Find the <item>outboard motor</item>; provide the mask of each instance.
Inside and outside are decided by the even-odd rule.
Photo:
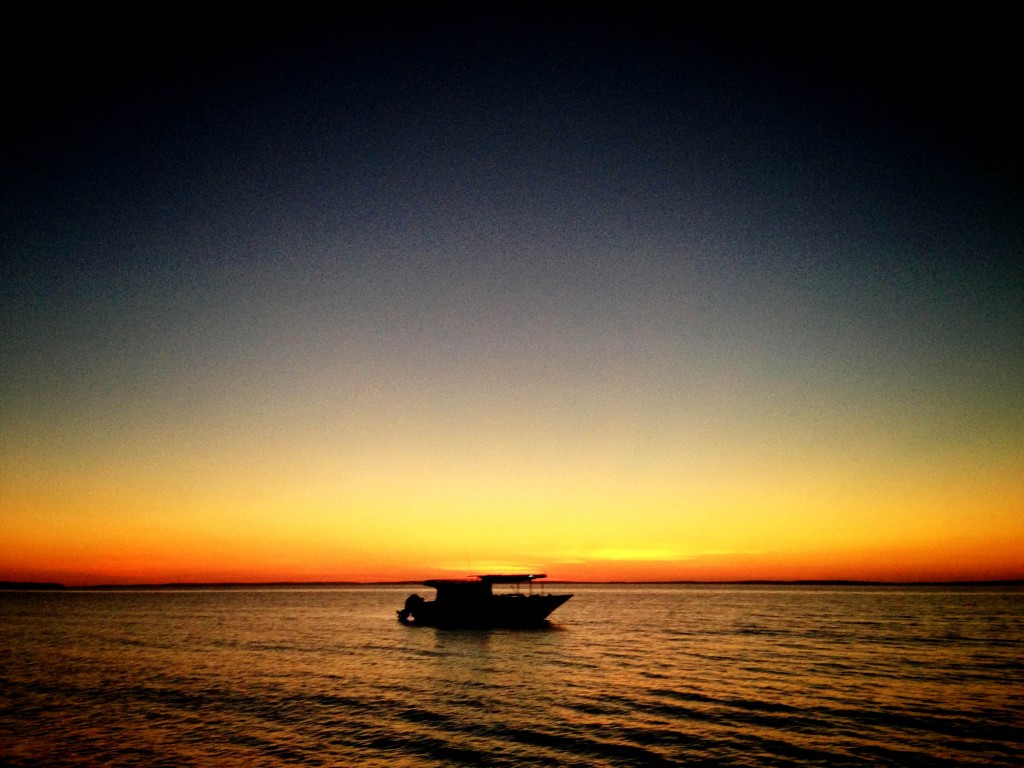
[[[416,594],[412,594],[406,599],[404,608],[398,611],[398,620],[404,624],[408,624],[410,616],[414,616],[416,610],[425,602],[423,598]]]

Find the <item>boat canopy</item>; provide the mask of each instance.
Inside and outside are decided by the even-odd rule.
[[[503,584],[524,583],[533,581],[533,580],[546,578],[546,574],[493,574],[491,575],[483,575],[476,577],[482,581],[494,584]]]
[[[484,584],[488,585],[497,584],[513,584],[528,583],[534,580],[546,578],[546,574],[491,574],[475,576],[471,579],[433,579],[422,582],[425,586],[436,587],[446,587],[464,585]]]

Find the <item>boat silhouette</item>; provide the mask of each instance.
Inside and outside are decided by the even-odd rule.
[[[424,581],[423,585],[436,589],[436,599],[427,601],[415,593],[408,597],[403,608],[397,611],[399,622],[411,626],[430,626],[444,628],[464,628],[529,627],[544,626],[553,611],[571,598],[571,594],[533,593],[533,581],[545,578],[545,574],[490,574],[467,579],[437,579]],[[514,591],[495,595],[492,586],[496,584],[511,585]],[[520,588],[527,584],[526,594]]]

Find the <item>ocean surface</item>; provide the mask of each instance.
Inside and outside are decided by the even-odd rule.
[[[593,766],[1024,765],[1024,590],[1015,587],[569,586],[548,588],[576,594],[542,630],[447,631],[402,626],[394,618],[410,587],[0,593],[0,764],[7,766]]]

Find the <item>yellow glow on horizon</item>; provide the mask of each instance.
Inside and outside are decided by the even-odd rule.
[[[636,549],[608,548],[606,549],[596,550],[587,554],[585,561],[631,561],[635,562],[652,561],[673,561],[687,559],[686,556],[674,550],[660,549]]]
[[[224,457],[178,452],[165,462],[145,453],[69,461],[56,474],[44,457],[6,455],[0,509],[0,564],[7,573],[63,573],[79,580],[391,580],[497,570],[543,571],[553,578],[868,578],[906,574],[974,573],[1006,578],[1024,575],[1024,472],[1015,472],[1016,454],[961,462],[956,454],[892,467],[882,458],[861,457],[847,465],[782,455],[750,462],[689,463],[672,453],[644,463],[616,460],[613,454],[566,451],[565,457],[484,450],[466,462],[411,452],[394,456],[284,453],[284,457],[253,449]]]

